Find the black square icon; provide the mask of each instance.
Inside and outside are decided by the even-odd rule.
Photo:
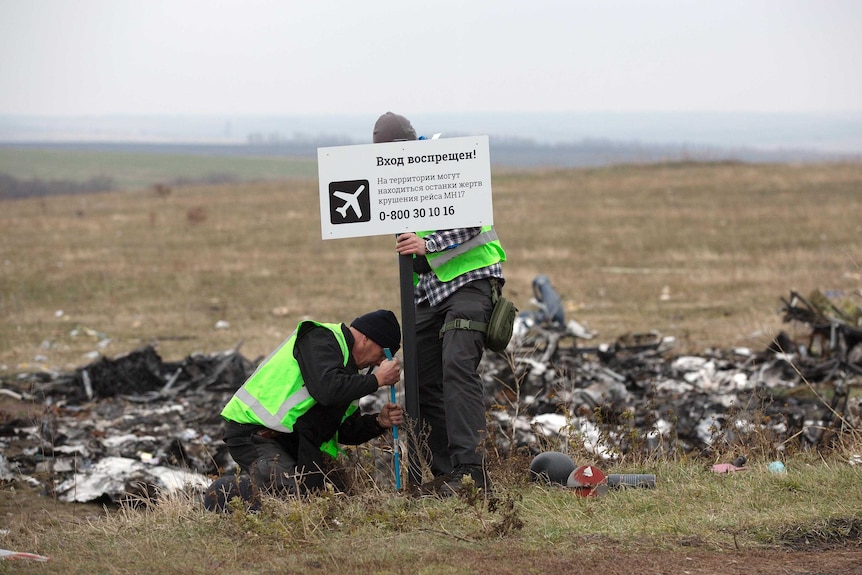
[[[354,223],[371,221],[369,180],[353,180],[332,182],[329,184],[330,218],[331,224]]]

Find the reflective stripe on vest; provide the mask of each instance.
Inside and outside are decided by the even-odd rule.
[[[438,252],[429,253],[425,256],[430,266],[439,280],[447,282],[468,272],[495,264],[506,260],[506,255],[500,243],[495,230],[490,226],[484,226],[476,236],[455,247]],[[417,233],[421,237],[433,233],[433,231]],[[414,274],[414,286],[418,281],[418,276]]]
[[[260,419],[262,424],[271,429],[282,432],[291,432],[281,423],[289,410],[306,400],[314,401],[304,385],[300,390],[296,392],[285,401],[277,414],[273,415],[261,405],[259,401],[243,388],[238,389],[234,396],[244,402]],[[338,458],[338,450],[337,431],[335,436],[321,445],[320,449],[334,458]],[[359,408],[354,401],[348,408],[342,418],[342,422]]]
[[[245,404],[254,414],[258,419],[262,425],[274,430],[287,433],[293,430],[287,428],[282,422],[287,416],[289,411],[305,401],[314,401],[305,386],[303,386],[288,397],[281,405],[277,413],[271,414],[245,387],[241,387],[235,392],[234,396]]]
[[[298,363],[293,355],[296,337],[304,322],[301,322],[297,328],[285,342],[265,360],[236,392],[221,413],[224,418],[239,423],[259,424],[280,432],[292,433],[294,422],[317,402],[309,393],[302,379]],[[344,357],[344,366],[349,361],[349,351],[345,337],[341,330],[341,324],[325,324],[317,322],[309,322],[331,331],[338,342]],[[261,397],[267,399],[266,405],[261,401]]]
[[[475,247],[489,243],[498,239],[497,233],[493,228],[488,231],[484,231],[478,234],[469,240],[461,244],[454,248],[446,250],[437,254],[432,254],[436,257],[429,258],[429,265],[435,270],[456,257],[465,253]]]

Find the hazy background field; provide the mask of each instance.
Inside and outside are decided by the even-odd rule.
[[[66,369],[90,363],[94,352],[112,356],[155,341],[165,359],[176,359],[193,352],[216,352],[241,344],[243,353],[253,358],[271,351],[303,317],[347,321],[369,309],[385,307],[399,311],[398,265],[392,237],[321,241],[316,178],[298,177],[267,182],[164,186],[160,195],[153,186],[131,191],[4,201],[0,217],[0,366],[6,372],[39,367]],[[678,163],[571,170],[493,170],[494,221],[508,254],[506,291],[522,310],[531,309],[531,283],[537,274],[547,274],[566,302],[567,316],[598,332],[598,340],[611,341],[626,333],[655,330],[677,339],[680,352],[727,346],[765,347],[779,330],[792,328],[781,321],[780,299],[794,289],[806,294],[814,288],[856,293],[862,285],[862,164],[785,165],[701,164]],[[302,174],[309,166],[283,158],[268,165],[284,174]],[[233,159],[251,172],[260,167],[257,159]],[[214,171],[226,161],[214,158],[201,172]],[[162,162],[159,169],[171,174],[170,165]]]
[[[717,477],[702,460],[627,461],[616,471],[657,473],[661,484],[654,490],[624,490],[596,499],[526,483],[524,459],[501,462],[495,484],[505,505],[400,497],[383,487],[355,497],[328,497],[279,503],[263,514],[220,516],[205,512],[195,499],[163,502],[150,511],[93,509],[36,495],[23,486],[0,490],[0,513],[9,523],[3,547],[46,555],[64,573],[127,571],[214,573],[234,572],[239,564],[251,572],[417,571],[460,572],[450,557],[476,557],[476,572],[562,571],[576,564],[602,565],[608,574],[692,569],[712,572],[725,568],[729,559],[772,573],[776,564],[816,564],[833,573],[858,565],[859,470],[846,462],[859,453],[858,433],[850,433],[836,453],[777,453],[791,470],[785,477],[768,473],[764,461],[750,461],[751,472]],[[296,178],[266,182],[152,187],[106,193],[41,197],[0,201],[0,379],[24,370],[71,369],[155,341],[164,359],[174,361],[194,352],[212,353],[237,346],[252,359],[270,352],[304,316],[338,322],[379,306],[399,310],[398,266],[392,237],[321,241],[316,179]],[[547,274],[566,302],[566,315],[598,333],[597,340],[609,343],[627,333],[655,330],[678,339],[676,354],[730,346],[765,347],[779,330],[793,328],[782,322],[779,299],[791,290],[836,290],[862,299],[862,164],[773,165],[672,163],[571,170],[493,171],[494,220],[508,254],[506,292],[523,309],[530,309],[531,283],[537,274]],[[0,572],[42,573],[44,564],[0,562]],[[27,406],[6,398],[12,414]],[[726,505],[743,499],[752,505]]]
[[[421,135],[490,135],[496,224],[509,255],[507,293],[528,310],[532,279],[546,273],[565,299],[567,316],[598,332],[600,342],[653,328],[678,339],[678,353],[732,345],[765,346],[781,328],[780,297],[817,288],[857,295],[862,284],[862,75],[858,75],[861,4],[853,1],[692,2],[656,0],[601,2],[436,1],[418,12],[416,3],[183,1],[0,2],[0,293],[0,380],[23,370],[72,368],[155,341],[166,360],[235,347],[251,358],[270,352],[304,316],[347,321],[370,308],[400,305],[393,237],[321,242],[314,147],[368,142],[375,117],[388,110],[408,115]],[[788,475],[772,475],[756,460],[750,472],[717,477],[704,461],[654,461],[644,470],[628,463],[621,472],[651,471],[660,477],[659,489],[628,490],[589,500],[526,483],[525,462],[509,461],[500,480],[501,507],[399,497],[386,488],[355,498],[325,497],[278,507],[261,515],[215,516],[191,501],[77,520],[56,499],[27,497],[23,481],[0,489],[0,548],[49,555],[52,563],[0,561],[1,573],[315,573],[505,573],[858,572],[860,521],[859,434],[852,433],[837,453],[805,452],[787,460]],[[58,408],[1,396],[7,406],[33,410],[33,435],[42,438]],[[204,143],[233,148],[232,156],[178,146]],[[38,197],[3,201],[5,188]],[[302,140],[303,152],[285,140]]]

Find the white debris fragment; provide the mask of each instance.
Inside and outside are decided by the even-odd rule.
[[[566,325],[566,333],[570,335],[584,339],[591,339],[596,336],[596,332],[588,330],[588,329],[578,322],[574,320],[569,320]]]
[[[34,560],[40,562],[46,562],[51,561],[49,557],[27,552],[18,552],[2,549],[0,549],[0,560],[27,560],[25,559]]]
[[[565,416],[561,414],[551,413],[537,415],[531,420],[531,424],[535,425],[544,432],[546,436],[552,436],[560,434],[563,429],[569,425],[569,423]]]
[[[106,457],[88,469],[77,473],[59,485],[56,490],[59,500],[67,502],[90,502],[105,497],[118,501],[129,494],[138,493],[138,485],[149,485],[154,487],[163,495],[170,495],[189,488],[205,489],[211,481],[204,475],[170,467],[148,465],[134,459],[119,457]]]

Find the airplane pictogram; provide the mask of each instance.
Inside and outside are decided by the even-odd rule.
[[[334,181],[329,183],[329,201],[330,223],[335,224],[349,224],[367,222],[371,219],[371,206],[370,197],[372,190],[368,179]]]
[[[347,218],[347,210],[352,209],[356,216],[356,218],[362,218],[362,211],[359,202],[358,197],[365,189],[365,185],[360,185],[358,189],[353,193],[338,191],[334,191],[333,195],[345,202],[341,207],[337,207],[336,210],[343,218]]]

